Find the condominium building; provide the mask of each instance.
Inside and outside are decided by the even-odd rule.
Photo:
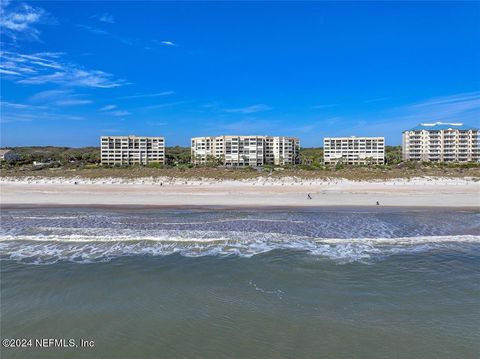
[[[267,136],[265,139],[265,160],[267,164],[281,165],[285,165],[298,164],[300,159],[300,143],[298,138],[290,137],[275,136],[271,137]]]
[[[164,137],[144,137],[130,135],[132,136],[101,136],[101,163],[104,165],[124,165],[158,163],[165,164],[165,142]]]
[[[479,130],[477,129],[465,126],[461,123],[449,123],[437,122],[435,123],[424,123],[403,132],[402,151],[404,161],[405,160],[437,162],[480,162]]]
[[[191,139],[191,159],[193,164],[204,164],[209,163],[232,167],[243,167],[247,166],[260,167],[266,164],[282,165],[297,164],[299,161],[299,138],[274,136],[210,136],[208,137],[196,137]]]
[[[377,164],[385,164],[385,142],[384,137],[336,137],[324,138],[324,164],[336,164],[338,163],[354,165]]]

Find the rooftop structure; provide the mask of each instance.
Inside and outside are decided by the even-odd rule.
[[[422,123],[407,131],[419,131],[423,130],[432,131],[446,130],[450,129],[467,130],[471,128],[471,127],[466,126],[462,123],[452,123],[440,122],[437,122],[433,123]]]

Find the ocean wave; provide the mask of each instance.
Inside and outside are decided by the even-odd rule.
[[[230,219],[202,220],[196,221],[174,222],[162,222],[157,224],[162,225],[195,225],[199,224],[203,225],[208,224],[224,223],[233,222],[260,222],[283,223],[307,223],[303,220],[295,220],[273,219],[265,219],[243,218],[232,218]],[[59,219],[75,219],[84,218],[88,216],[71,215],[73,216],[52,216],[41,215],[37,216],[11,216],[12,219],[18,219],[23,220],[27,219],[34,220],[42,220],[40,221],[50,220],[48,221]],[[111,224],[122,224],[125,222],[119,221],[112,221]]]
[[[74,234],[64,235],[0,235],[0,258],[14,260],[25,263],[38,264],[49,264],[64,261],[83,263],[102,262],[125,256],[165,256],[177,253],[187,257],[212,256],[236,256],[248,258],[275,250],[283,250],[302,251],[311,256],[328,258],[340,264],[354,262],[371,263],[393,255],[429,252],[437,250],[462,250],[469,244],[476,245],[480,244],[480,236],[472,235],[428,236],[388,238],[316,238],[276,233],[245,232],[193,231],[164,231],[156,235],[97,235]]]
[[[65,219],[76,219],[86,217],[84,216],[73,215],[67,216],[50,216],[46,215],[30,216],[20,216],[16,215],[18,216],[11,216],[12,219],[18,219],[23,220],[27,219],[40,220],[44,221],[46,220]]]

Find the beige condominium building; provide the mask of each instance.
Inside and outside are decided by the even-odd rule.
[[[124,165],[158,163],[165,164],[165,141],[164,137],[146,137],[129,135],[131,136],[101,136],[101,163],[104,165]]]
[[[384,137],[334,137],[324,138],[324,164],[336,164],[338,163],[356,165],[375,164],[385,164],[385,142]]]
[[[191,159],[193,164],[204,164],[208,163],[232,167],[243,167],[247,166],[256,167],[260,167],[266,164],[283,165],[290,165],[299,163],[299,139],[291,137],[271,136],[209,136],[207,137],[195,137],[191,139]]]
[[[461,123],[449,123],[437,122],[435,123],[424,123],[403,132],[402,153],[404,160],[435,162],[480,162],[479,130],[471,127],[465,126]]]

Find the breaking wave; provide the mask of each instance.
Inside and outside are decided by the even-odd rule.
[[[0,235],[0,258],[33,264],[52,264],[61,261],[84,263],[106,262],[120,257],[131,256],[163,256],[178,254],[188,257],[213,256],[237,256],[247,258],[276,250],[287,250],[303,252],[314,257],[330,259],[340,264],[355,262],[372,263],[393,255],[430,252],[441,250],[463,251],[469,246],[479,246],[480,236],[470,235],[426,236],[387,238],[316,238],[278,233],[202,231],[164,231],[155,235],[136,235],[132,233],[116,235],[100,234],[93,228],[90,232],[84,227],[82,233],[63,235],[56,234],[28,235]]]
[[[116,210],[65,208],[39,208],[19,210],[3,210],[0,214],[0,259],[36,264],[46,264],[68,261],[82,263],[103,262],[126,256],[166,256],[174,254],[189,257],[212,256],[220,257],[233,256],[248,258],[279,250],[289,253],[299,253],[315,260],[332,260],[337,264],[354,262],[373,263],[395,255],[423,253],[465,253],[480,252],[480,213],[476,211],[382,210],[371,209],[258,211],[252,210],[197,210],[179,209],[157,210],[136,210],[128,209]]]

